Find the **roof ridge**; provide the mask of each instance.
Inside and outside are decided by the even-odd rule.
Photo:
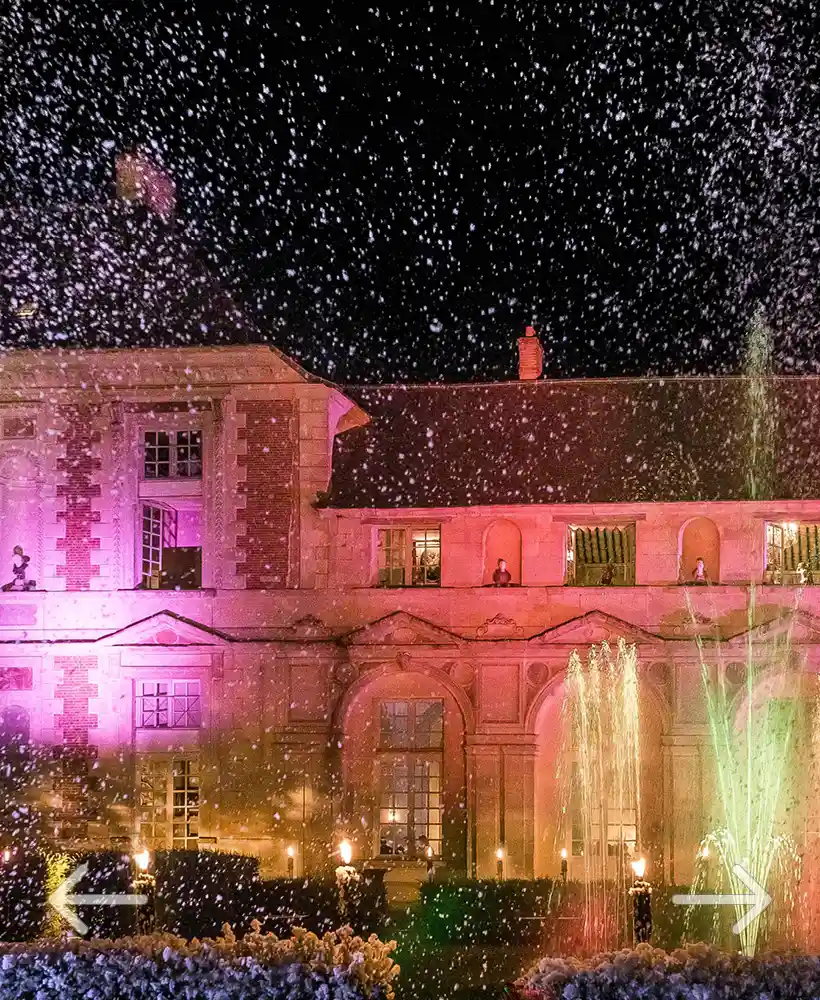
[[[523,380],[515,379],[499,381],[473,382],[375,383],[343,383],[344,389],[354,391],[363,390],[402,389],[400,390],[483,388],[513,386],[552,386],[598,384],[614,383],[619,384],[630,384],[676,382],[701,382],[714,383],[746,380],[754,376],[741,373],[716,375],[661,375],[576,377],[561,379],[551,378],[532,380]],[[769,379],[779,379],[791,381],[820,381],[820,374],[802,373],[789,374],[774,373],[762,377]]]

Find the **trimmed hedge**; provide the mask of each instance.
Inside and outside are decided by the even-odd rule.
[[[425,883],[421,888],[421,906],[422,918],[427,934],[438,943],[528,943],[540,940],[543,934],[543,920],[549,915],[553,897],[553,879],[525,880],[471,880]]]
[[[334,880],[316,878],[264,880],[261,885],[256,912],[265,929],[278,934],[286,932],[293,926],[305,927],[319,935],[338,925],[342,919],[358,933],[374,933],[384,927],[387,917],[387,899],[383,881],[384,871],[375,869],[362,871],[360,881],[343,917],[340,913],[338,888]]]
[[[33,851],[27,852],[19,851],[13,853],[9,861],[4,863],[0,869],[0,940],[31,940],[42,932],[46,905],[46,860],[42,854]]]
[[[669,953],[643,943],[635,949],[601,955],[588,961],[547,958],[515,985],[520,1000],[575,1000],[611,1000],[616,997],[640,997],[646,1000],[705,1000],[718,997],[736,1000],[759,1000],[764,997],[794,1000],[820,996],[820,957],[793,954],[771,955],[749,958],[736,953],[728,953],[704,944],[694,944]]]
[[[156,883],[156,925],[158,929],[186,938],[216,936],[225,922],[244,931],[248,929],[250,921],[259,914],[259,860],[253,857],[223,852],[176,850],[158,852],[155,861]]]
[[[72,940],[34,946],[7,945],[0,948],[0,1000],[16,1000],[27,997],[49,1000],[172,1000],[183,996],[224,1000],[269,1000],[274,997],[297,997],[304,1000],[393,1000],[392,982],[399,971],[389,956],[396,943],[383,944],[375,935],[366,941],[345,930],[319,938],[302,930],[286,940],[259,934],[257,924],[250,934],[238,941],[228,929],[222,939],[191,943],[168,935],[95,942]]]

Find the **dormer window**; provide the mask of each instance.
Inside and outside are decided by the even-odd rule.
[[[145,430],[144,435],[143,470],[144,478],[152,480],[173,479],[189,479],[200,478],[202,474],[202,435],[200,430]]]

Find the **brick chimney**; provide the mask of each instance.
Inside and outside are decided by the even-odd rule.
[[[527,326],[524,337],[518,338],[519,361],[519,380],[536,380],[541,376],[543,369],[543,350],[539,339],[533,327]]]
[[[149,158],[139,151],[118,153],[115,163],[117,197],[129,201],[139,201],[156,214],[165,220],[169,219],[175,212],[175,186],[173,180]]]

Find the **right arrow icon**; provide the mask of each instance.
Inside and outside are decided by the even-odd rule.
[[[751,892],[740,894],[711,894],[673,895],[672,902],[676,905],[688,906],[693,905],[701,905],[717,906],[726,905],[737,906],[747,903],[749,907],[744,914],[732,927],[733,934],[739,935],[756,919],[760,916],[773,900],[762,885],[740,864],[735,864],[732,869],[734,876]]]

